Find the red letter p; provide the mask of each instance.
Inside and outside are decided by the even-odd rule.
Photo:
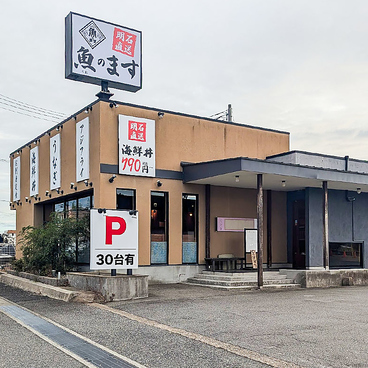
[[[106,245],[112,245],[112,236],[115,235],[122,235],[126,230],[126,223],[124,219],[119,217],[113,216],[106,216]],[[118,223],[119,225],[118,229],[113,229],[112,226],[113,223]]]

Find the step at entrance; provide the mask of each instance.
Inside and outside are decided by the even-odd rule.
[[[190,278],[188,278],[186,282],[194,285],[218,288],[233,289],[258,289],[257,276],[257,272],[232,273],[203,271]],[[281,274],[277,271],[265,271],[263,274],[263,288],[268,289],[291,289],[300,288],[301,284],[296,284],[293,279],[287,278],[287,275]]]

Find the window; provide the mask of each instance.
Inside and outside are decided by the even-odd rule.
[[[198,254],[198,242],[197,238],[198,226],[198,218],[197,214],[198,210],[197,202],[198,204],[197,195],[183,194],[182,197],[182,263],[189,264],[198,262],[197,252]]]
[[[57,215],[63,217],[61,218],[71,217],[80,219],[84,217],[89,216],[90,210],[93,206],[93,196],[91,195],[72,199],[65,201],[53,204],[53,211],[57,213]],[[72,250],[71,251],[75,254],[75,262],[78,264],[88,264],[90,260],[90,245],[88,240],[82,239],[77,239]]]
[[[151,264],[168,264],[168,223],[167,219],[168,211],[168,193],[162,192],[151,192]]]
[[[356,242],[350,243],[352,242],[346,243],[332,242],[328,244],[330,253],[329,258],[330,268],[359,268],[363,267],[362,264],[362,243]]]
[[[117,209],[131,210],[135,210],[136,208],[136,194],[135,190],[131,189],[117,189]]]

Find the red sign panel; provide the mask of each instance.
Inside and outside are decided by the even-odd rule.
[[[129,56],[134,57],[134,53],[136,40],[136,35],[129,33],[128,32],[118,28],[114,28],[113,43],[112,48],[113,50]]]
[[[142,142],[146,142],[146,123],[141,122],[129,121],[128,128],[128,139],[130,140]]]

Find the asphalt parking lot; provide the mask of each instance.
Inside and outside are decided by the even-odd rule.
[[[52,320],[147,367],[288,367],[368,367],[367,321],[368,287],[351,287],[331,289],[305,289],[277,292],[253,291],[227,291],[182,284],[166,285],[150,285],[148,299],[109,303],[105,305],[68,303],[30,294],[0,284],[0,296]],[[23,341],[29,348],[30,336],[21,333],[21,328],[1,317],[19,338],[11,341]],[[25,367],[13,360],[2,359],[0,366]],[[33,338],[33,342],[41,352],[44,344]],[[64,360],[59,351],[55,351],[56,359]],[[2,342],[7,331],[3,331],[1,335]],[[45,354],[54,354],[49,352],[45,346]],[[82,366],[75,362],[70,366]],[[4,364],[11,361],[13,365]]]

